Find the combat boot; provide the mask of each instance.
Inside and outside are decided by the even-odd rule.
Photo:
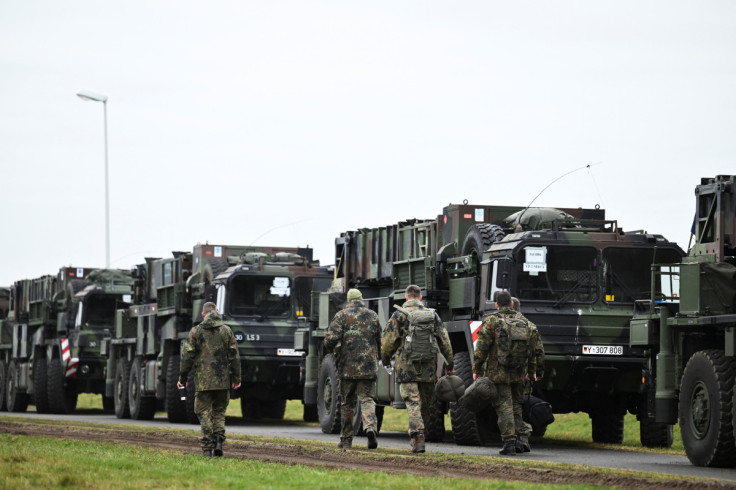
[[[523,453],[532,451],[531,450],[527,435],[526,436],[517,435],[515,443],[516,449],[516,453]]]
[[[213,453],[215,457],[222,457],[223,455],[223,448],[222,450],[223,442],[223,438],[220,436],[216,436],[215,441],[215,447]]]
[[[350,449],[352,446],[352,438],[342,438],[341,436],[340,442],[337,444],[337,448],[342,449]]]
[[[413,435],[411,441],[412,448],[411,451],[413,453],[425,453],[425,437],[423,433],[420,432]]]
[[[376,434],[376,432],[372,430],[367,432],[368,443],[367,447],[369,448],[367,449],[376,449],[378,446]]]
[[[515,439],[510,441],[505,441],[503,447],[499,453],[499,454],[504,455],[515,455],[516,453],[516,443]]]
[[[213,457],[212,456],[212,450],[206,449],[208,450],[203,450],[203,456],[209,458]]]

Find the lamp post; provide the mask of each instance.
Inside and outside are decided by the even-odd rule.
[[[107,113],[106,106],[108,97],[106,96],[87,91],[79,91],[76,95],[85,101],[94,101],[103,103],[104,121],[105,175],[105,223],[106,257],[106,268],[109,268],[110,264],[110,242],[109,219],[109,196],[108,163],[107,122]]]

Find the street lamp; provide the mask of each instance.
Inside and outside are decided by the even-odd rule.
[[[108,96],[93,93],[88,91],[79,91],[76,95],[85,101],[94,101],[103,103],[104,113],[104,132],[105,154],[105,223],[106,245],[106,268],[110,268],[110,243],[109,220],[109,195],[108,172],[108,155],[107,132],[107,112],[106,107]]]

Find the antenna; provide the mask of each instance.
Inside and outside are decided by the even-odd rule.
[[[584,166],[574,169],[563,174],[555,179],[542,189],[532,200],[524,209],[517,219],[517,223],[520,223],[523,215],[543,192],[555,183],[560,180],[564,177],[580,170],[589,169],[593,166],[597,166],[603,162],[597,162],[593,164],[588,164]]]

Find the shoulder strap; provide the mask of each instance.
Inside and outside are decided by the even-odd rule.
[[[410,313],[411,312],[407,309],[395,304],[394,307],[395,309],[408,316]]]

